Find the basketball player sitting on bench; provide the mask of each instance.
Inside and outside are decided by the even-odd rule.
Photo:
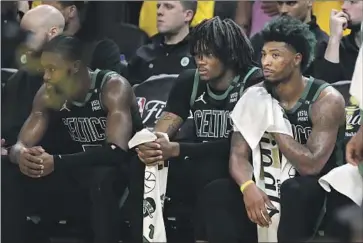
[[[214,180],[228,177],[228,160],[230,145],[229,136],[232,126],[229,114],[233,109],[244,89],[249,87],[263,80],[263,76],[261,71],[252,60],[253,49],[247,37],[241,28],[231,19],[221,20],[218,16],[198,24],[190,35],[190,47],[198,68],[185,70],[179,76],[169,95],[168,101],[163,113],[155,125],[154,131],[158,139],[154,142],[142,144],[136,150],[141,161],[147,165],[163,160],[174,159],[168,173],[168,178],[180,178],[182,188],[188,188],[186,194],[195,200],[195,195],[200,195],[205,185]],[[138,176],[132,176],[130,184],[138,185],[138,189],[130,186],[130,197],[135,207],[132,211],[131,227],[134,235],[133,242],[141,242],[140,232],[142,228],[142,212],[138,212],[142,209],[142,192],[144,178],[143,167],[141,173],[137,173]],[[195,132],[196,140],[187,143],[168,141],[161,137],[160,132],[167,133],[171,139],[189,116],[190,109],[192,111],[196,128]],[[200,240],[204,237],[201,229],[202,221],[196,223],[195,237]],[[172,184],[169,179],[168,186],[169,190],[178,184]],[[139,177],[140,183],[131,183]],[[186,156],[190,162],[182,162]],[[136,166],[142,163],[131,163],[131,166]],[[179,195],[184,192],[178,189]]]
[[[265,79],[263,85],[279,102],[291,124],[294,137],[279,133],[271,133],[281,152],[286,158],[297,169],[297,175],[284,181],[279,188],[279,202],[281,206],[277,237],[279,242],[289,242],[306,241],[314,235],[324,203],[326,193],[318,183],[319,178],[343,162],[342,152],[345,127],[345,104],[344,99],[338,91],[322,80],[304,77],[302,73],[306,70],[313,59],[315,46],[315,37],[308,27],[299,20],[288,16],[282,16],[272,21],[263,29],[262,34],[264,42],[261,61]],[[205,221],[209,223],[211,232],[213,232],[212,238],[208,239],[210,243],[229,242],[257,242],[257,224],[263,227],[269,227],[270,217],[266,209],[273,199],[258,187],[252,180],[253,169],[251,165],[251,149],[241,133],[233,132],[231,140],[230,171],[233,180],[221,180],[209,185],[205,190],[205,201],[209,202],[204,208]],[[271,165],[280,166],[279,156],[271,156]],[[329,223],[328,213],[333,212],[335,205],[328,203],[326,219]],[[224,220],[222,228],[215,219],[216,215]],[[278,187],[278,180],[273,179],[274,186]],[[267,156],[261,153],[261,158]]]
[[[104,171],[114,170],[116,178],[120,178],[117,168],[125,167],[128,157],[128,142],[132,135],[135,123],[132,121],[140,121],[139,125],[142,126],[137,107],[136,99],[129,82],[115,72],[97,70],[92,72],[82,63],[80,42],[77,38],[59,35],[45,45],[41,58],[41,63],[44,69],[44,83],[35,96],[32,110],[19,135],[17,144],[13,147],[10,153],[11,162],[19,166],[21,173],[27,177],[21,176],[14,184],[23,190],[26,182],[29,186],[36,184],[35,191],[31,194],[33,198],[38,198],[40,182],[48,183],[61,175],[62,181],[47,187],[49,191],[54,192],[58,184],[62,185],[62,191],[68,184],[71,189],[85,184],[86,189],[90,191],[93,238],[93,242],[117,242],[118,230],[116,225],[118,204],[116,196],[113,196],[112,183],[101,184],[109,180]],[[33,147],[39,144],[47,128],[57,135],[54,142],[71,154],[49,154],[42,147]],[[24,205],[23,195],[19,195],[12,202],[14,206],[12,214],[19,214]],[[45,195],[48,201],[51,196]]]

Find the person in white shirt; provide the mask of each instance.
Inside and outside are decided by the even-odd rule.
[[[362,119],[363,115],[363,76],[362,71],[363,59],[362,54],[363,56],[363,48],[361,47],[356,64],[351,86],[350,92],[359,102],[361,113],[361,124],[359,129],[355,136],[351,138],[349,142],[346,147],[346,158],[347,162],[356,165],[360,164],[362,177],[363,175],[363,123]]]

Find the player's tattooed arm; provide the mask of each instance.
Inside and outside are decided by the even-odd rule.
[[[344,124],[345,118],[345,104],[344,99],[340,93],[333,88],[329,87],[323,91],[320,97],[312,107],[312,120],[313,128],[306,145],[302,145],[289,136],[277,133],[273,134],[279,147],[279,148],[284,155],[294,166],[301,175],[315,175],[320,173],[331,155],[335,146],[339,127]]]
[[[131,109],[132,103],[135,97],[131,86],[128,81],[119,75],[115,75],[110,77],[108,81],[105,85],[102,91],[102,103],[108,113],[107,117],[106,132],[106,141],[109,143],[115,144],[121,148],[125,151],[129,150],[128,149],[128,141],[131,139],[133,126],[132,121]]]
[[[30,148],[34,146],[39,143],[43,136],[48,126],[49,115],[47,110],[45,106],[45,86],[43,85],[38,91],[33,101],[32,110],[28,118],[23,125],[18,137],[18,141],[12,148],[9,155],[10,159],[13,163],[17,163],[21,151],[25,148]]]
[[[229,162],[229,170],[232,177],[238,185],[241,185],[247,181],[252,179],[253,172],[253,168],[249,160],[249,155],[251,154],[251,150],[248,144],[245,140],[240,132],[233,132],[231,140],[231,148]]]
[[[160,132],[167,133],[170,138],[174,136],[179,129],[183,123],[183,119],[177,115],[170,112],[163,112],[161,116],[157,122],[154,130],[156,132]]]

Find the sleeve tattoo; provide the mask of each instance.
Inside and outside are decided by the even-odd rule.
[[[162,132],[167,133],[169,137],[171,137],[175,135],[175,134],[179,129],[183,123],[183,119],[177,115],[174,114],[169,112],[163,112],[161,116],[157,122],[155,127],[155,131],[158,132]]]

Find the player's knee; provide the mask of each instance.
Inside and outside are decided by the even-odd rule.
[[[236,186],[237,185],[233,185],[233,182],[228,179],[220,179],[213,181],[208,184],[203,188],[202,195],[202,201],[208,205],[216,207],[221,206],[229,202],[229,198],[231,198],[231,197]]]
[[[113,189],[114,185],[118,180],[121,176],[121,172],[115,168],[113,167],[97,167],[88,174],[90,180],[90,184],[88,186],[90,190],[94,193],[98,194],[102,192],[107,192]]]
[[[301,188],[299,182],[295,178],[291,178],[291,179],[286,180],[282,183],[280,188],[281,200],[285,199],[283,198],[299,197],[300,191],[301,193]]]

